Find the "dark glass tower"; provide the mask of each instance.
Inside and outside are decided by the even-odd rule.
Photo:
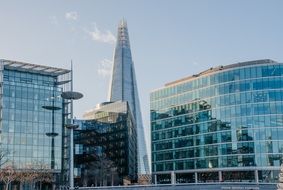
[[[138,146],[138,174],[144,174],[149,173],[148,157],[147,155],[143,124],[141,115],[140,106],[137,87],[135,73],[134,65],[132,60],[127,24],[123,19],[118,26],[118,31],[117,40],[114,57],[114,61],[110,92],[110,101],[114,102],[115,101],[128,101],[131,110],[134,116],[135,120],[137,124]]]
[[[101,103],[94,109],[89,111],[84,114],[84,120],[75,120],[75,124],[79,124],[79,128],[74,132],[75,152],[75,184],[81,186],[91,186],[92,184],[95,186],[118,185],[125,185],[127,180],[132,183],[137,181],[137,136],[135,123],[127,102],[118,101],[113,103],[107,102]]]

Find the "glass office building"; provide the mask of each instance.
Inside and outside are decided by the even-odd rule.
[[[64,109],[61,94],[63,90],[63,82],[59,82],[66,77],[68,78],[70,72],[69,70],[7,60],[0,60],[0,81],[1,93],[0,100],[1,104],[0,109],[1,114],[0,125],[0,142],[1,150],[7,150],[8,154],[4,156],[10,161],[5,164],[12,165],[17,169],[32,168],[39,164],[46,169],[51,169],[55,173],[60,173],[62,168],[62,148],[63,126],[64,120],[63,113],[69,109],[67,108]]]
[[[78,186],[106,186],[121,185],[125,184],[125,180],[130,183],[137,182],[137,138],[136,125],[129,106],[127,102],[117,101],[119,102],[107,102],[100,104],[94,109],[84,114],[84,120],[75,120],[75,123],[79,124],[79,128],[75,130],[74,134],[75,150],[75,184]]]
[[[192,183],[227,182],[277,183],[280,165],[282,163],[283,147],[283,64],[270,60],[257,60],[212,68],[195,75],[176,81],[167,84],[163,87],[152,92],[150,96],[152,145],[152,169],[155,183]]]

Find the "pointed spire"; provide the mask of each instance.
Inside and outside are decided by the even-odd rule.
[[[125,28],[127,27],[127,23],[124,17],[120,22],[119,26],[122,28],[122,27]]]
[[[120,46],[130,48],[129,37],[128,33],[127,24],[126,20],[123,18],[120,22],[118,26],[118,31],[117,42],[118,40],[117,46]]]
[[[148,159],[145,140],[144,131],[144,125],[143,127],[141,112],[139,99],[136,79],[134,66],[131,53],[129,35],[126,21],[123,18],[118,25],[118,32],[116,46],[114,56],[114,62],[113,66],[111,83],[110,92],[110,101],[127,101],[129,105],[131,111],[134,117],[136,122],[138,143],[138,173],[141,174],[149,173]]]

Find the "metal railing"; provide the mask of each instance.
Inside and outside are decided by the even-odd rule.
[[[148,185],[141,185],[121,186],[113,186],[93,187],[77,187],[77,189],[82,190],[95,190],[99,189],[106,190],[119,190],[123,189],[130,190],[185,190],[183,189],[190,190],[241,190],[272,190],[276,189],[276,184],[266,184],[246,183],[206,183],[204,184],[168,184]]]

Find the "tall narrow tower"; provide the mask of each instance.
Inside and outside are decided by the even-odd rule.
[[[128,101],[131,110],[133,114],[136,121],[137,126],[138,146],[138,174],[144,174],[149,173],[148,155],[147,155],[143,124],[142,121],[140,106],[138,93],[136,81],[134,65],[132,59],[129,37],[128,32],[126,20],[122,20],[118,27],[118,32],[116,46],[115,50],[114,59],[110,92],[110,101],[117,101],[121,100],[124,101]]]

